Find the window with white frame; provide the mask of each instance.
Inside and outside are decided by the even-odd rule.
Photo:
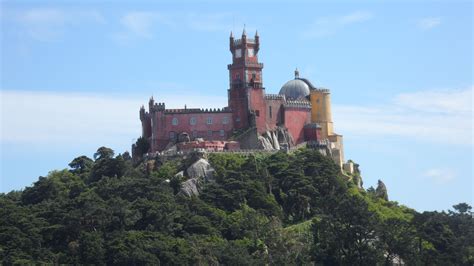
[[[178,125],[178,118],[174,117],[172,120],[172,125],[176,125],[174,126]]]
[[[213,122],[212,117],[208,117],[207,120],[206,119],[208,125],[211,125]]]
[[[225,134],[224,130],[220,130],[219,132],[221,137],[224,137],[225,135]]]
[[[190,125],[196,125],[197,122],[196,117],[191,117],[190,120]]]
[[[223,124],[228,124],[229,122],[229,118],[228,117],[224,117],[222,121]]]

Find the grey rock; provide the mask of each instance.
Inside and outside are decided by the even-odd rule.
[[[260,136],[258,137],[259,147],[260,149],[269,150],[273,150],[273,146],[270,141],[266,138],[262,136]]]
[[[199,195],[200,185],[198,178],[192,178],[186,181],[181,184],[180,194],[190,197]]]
[[[388,194],[387,189],[384,183],[380,180],[378,180],[378,184],[376,189],[375,192],[376,197],[378,197],[384,199],[388,201]]]
[[[273,146],[276,150],[280,150],[280,147],[279,142],[277,136],[275,132],[272,132]]]
[[[209,181],[213,180],[213,175],[215,171],[206,159],[201,158],[191,165],[191,167],[190,165],[186,171],[188,176],[191,178],[204,178],[205,181]]]

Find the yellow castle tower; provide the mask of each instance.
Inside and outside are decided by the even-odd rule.
[[[321,134],[321,138],[325,139],[334,134],[333,124],[332,117],[331,108],[330,91],[327,89],[318,89],[320,88],[311,90],[310,95],[310,100],[312,108],[311,113],[311,123],[317,123],[322,127]]]
[[[320,88],[315,88],[310,91],[311,113],[311,121],[314,123],[318,123],[321,127],[321,139],[326,139],[330,141],[331,148],[333,153],[332,156],[335,161],[339,164],[342,169],[344,162],[343,136],[335,133],[332,119],[330,91],[328,89]]]

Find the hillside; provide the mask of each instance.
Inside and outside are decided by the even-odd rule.
[[[206,159],[214,170],[205,176],[195,177],[194,195],[189,196],[183,188],[193,172],[187,169],[200,157],[195,155],[175,159],[142,161],[134,165],[128,153],[116,156],[111,149],[100,147],[92,159],[82,155],[71,161],[69,170],[53,171],[46,177],[40,177],[34,185],[23,190],[0,195],[0,258],[2,264],[54,263],[59,264],[140,264],[186,265],[191,264],[210,265],[277,265],[318,263],[326,265],[387,265],[397,261],[419,265],[472,265],[474,261],[474,225],[469,205],[462,203],[454,206],[454,211],[418,213],[414,210],[387,200],[373,189],[359,189],[352,181],[341,175],[333,161],[312,150],[303,149],[289,154],[282,152],[245,155],[226,153],[208,154]]]

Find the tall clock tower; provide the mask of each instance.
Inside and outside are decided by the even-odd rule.
[[[232,64],[228,64],[230,86],[228,92],[229,106],[233,113],[233,123],[235,129],[243,129],[255,126],[260,134],[266,130],[265,122],[266,114],[266,109],[264,97],[265,93],[262,84],[262,74],[263,64],[258,62],[259,40],[259,34],[256,32],[254,39],[248,38],[244,28],[241,38],[235,40],[231,32],[230,39],[230,50],[232,54]]]

